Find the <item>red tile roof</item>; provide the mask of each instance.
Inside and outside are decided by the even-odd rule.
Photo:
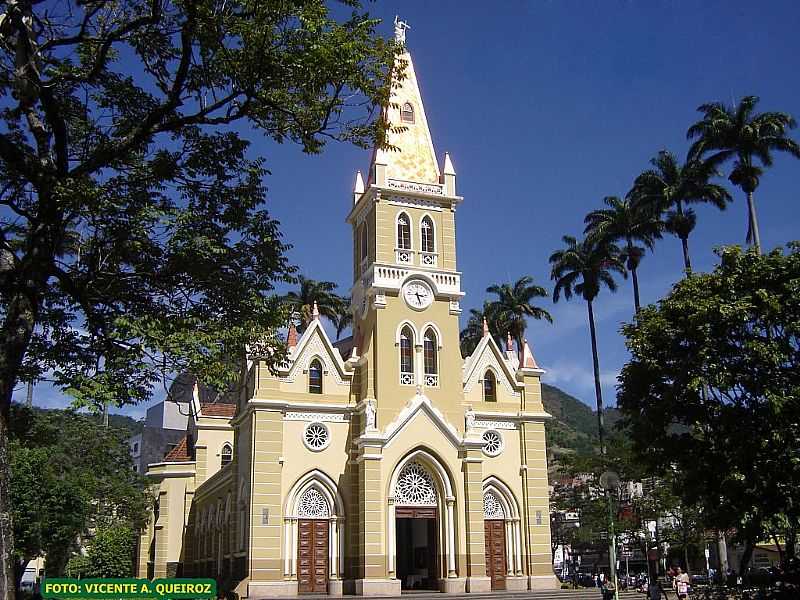
[[[168,462],[191,461],[192,459],[189,453],[188,442],[188,436],[184,436],[180,441],[176,447],[166,454],[163,461]]]
[[[230,418],[234,416],[236,412],[236,405],[224,403],[201,403],[201,416],[221,416]]]

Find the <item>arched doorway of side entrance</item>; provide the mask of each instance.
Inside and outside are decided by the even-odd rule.
[[[483,482],[484,526],[487,576],[491,578],[491,589],[502,590],[508,589],[508,578],[522,576],[520,512],[517,503],[510,489],[496,477],[490,477]]]
[[[343,503],[333,480],[322,471],[314,470],[301,477],[292,488],[287,497],[284,521],[284,575],[286,579],[297,581],[298,593],[330,593],[331,581],[340,583],[344,570],[344,512]]]
[[[387,545],[389,576],[400,580],[402,590],[441,590],[440,580],[445,577],[456,577],[454,508],[455,497],[450,476],[438,460],[426,450],[415,450],[402,459],[395,468],[390,480],[388,502]]]

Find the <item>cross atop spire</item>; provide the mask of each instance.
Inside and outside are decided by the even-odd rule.
[[[395,41],[399,44],[405,45],[406,30],[411,28],[408,23],[399,19],[399,16],[395,16],[394,23],[395,28],[394,32],[395,36]]]

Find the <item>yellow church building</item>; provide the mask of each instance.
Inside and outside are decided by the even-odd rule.
[[[346,347],[332,344],[317,316],[300,336],[289,330],[289,359],[274,373],[254,356],[248,363],[236,404],[204,403],[196,391],[185,439],[159,463],[148,466],[158,496],[149,527],[139,536],[138,577],[213,576],[242,597],[257,598],[315,593],[395,596],[408,589],[457,593],[556,588],[551,562],[545,423],[550,417],[542,407],[539,369],[526,341],[521,350],[501,350],[487,331],[472,355],[463,360],[459,347],[461,273],[457,270],[455,213],[464,199],[457,194],[455,169],[447,153],[439,169],[411,56],[404,52],[405,78],[393,83],[393,99],[386,112],[392,127],[388,141],[393,150],[375,150],[365,181],[359,172],[347,220],[353,232],[352,343]],[[404,24],[398,23],[396,35],[403,42]]]

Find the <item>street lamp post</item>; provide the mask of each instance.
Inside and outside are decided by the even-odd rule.
[[[619,600],[619,588],[617,576],[616,561],[616,541],[614,527],[614,521],[612,503],[612,492],[617,491],[620,484],[619,475],[612,471],[605,471],[600,478],[600,483],[605,492],[608,506],[609,520],[609,530],[610,542],[609,549],[611,578],[614,586],[614,596],[615,600]]]

